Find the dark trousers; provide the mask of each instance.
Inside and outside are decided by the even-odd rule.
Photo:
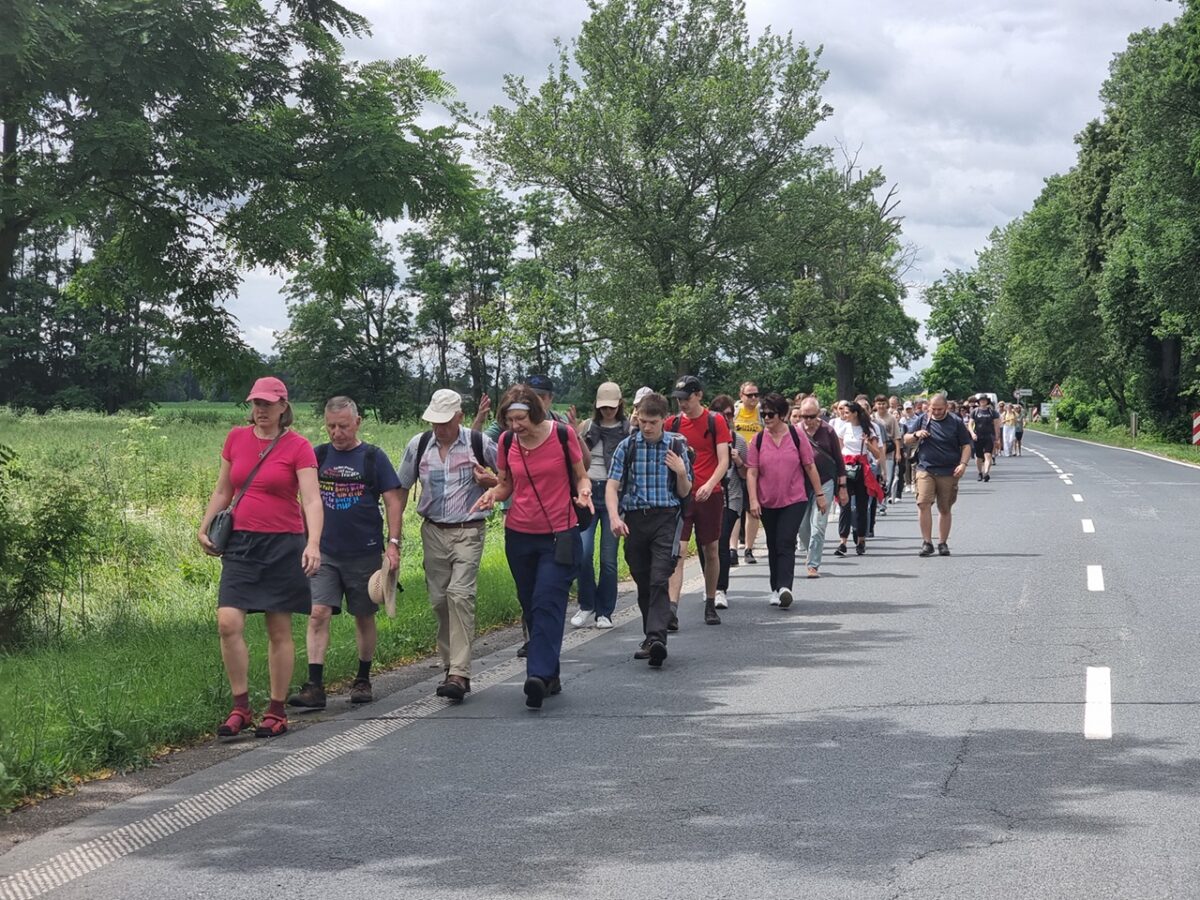
[[[869,499],[866,487],[865,478],[861,473],[857,479],[847,479],[847,491],[851,502],[841,508],[839,515],[839,524],[838,529],[839,537],[843,542],[850,535],[852,527],[856,538],[866,538],[868,531]]]
[[[729,546],[730,539],[734,527],[740,519],[743,514],[727,508],[724,511],[724,516],[718,554],[719,560],[719,571],[717,585],[717,590],[728,591],[732,552]],[[702,569],[704,557],[701,553]]]
[[[665,643],[667,639],[667,628],[671,615],[668,586],[670,577],[675,568],[678,551],[677,524],[680,512],[674,508],[657,508],[646,510],[629,510],[623,516],[630,530],[624,542],[625,558],[637,589],[637,600],[643,621],[643,630],[647,639]]]
[[[785,588],[791,590],[793,581],[798,530],[806,512],[808,501],[802,501],[780,508],[762,508],[761,518],[766,537],[770,579],[770,587],[772,591]]]
[[[573,529],[570,539],[574,543],[574,560],[568,566],[555,561],[555,539],[553,534],[527,534],[505,528],[505,552],[529,634],[527,674],[547,680],[559,676],[559,661],[570,585],[576,576],[582,551],[578,529]]]

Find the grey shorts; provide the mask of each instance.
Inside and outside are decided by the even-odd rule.
[[[354,557],[334,557],[322,553],[322,561],[319,571],[311,580],[312,604],[331,607],[334,615],[341,613],[344,597],[347,612],[357,617],[374,616],[380,607],[371,601],[368,591],[369,578],[381,567],[381,556],[376,554]]]

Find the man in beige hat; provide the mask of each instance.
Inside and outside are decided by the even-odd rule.
[[[422,416],[433,428],[412,438],[405,449],[399,469],[401,508],[406,506],[410,489],[419,481],[421,486],[417,511],[423,520],[421,528],[425,575],[430,602],[438,621],[437,645],[447,677],[437,689],[438,696],[461,702],[470,690],[471,646],[475,632],[476,582],[483,550],[488,513],[472,511],[483,492],[498,482],[494,472],[497,449],[495,443],[481,432],[463,427],[462,397],[455,391],[444,389],[436,391]]]

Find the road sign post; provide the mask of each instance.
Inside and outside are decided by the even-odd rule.
[[[1200,411],[1198,411],[1193,413],[1192,433],[1192,444],[1195,446],[1200,446]]]

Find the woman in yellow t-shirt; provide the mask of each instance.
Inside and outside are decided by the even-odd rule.
[[[740,398],[735,407],[735,412],[731,427],[734,432],[742,437],[748,445],[763,428],[763,423],[759,406],[759,388],[754,382],[748,381],[741,384],[739,392]],[[752,564],[756,563],[753,548],[758,534],[758,519],[746,516],[744,509],[740,522],[734,526],[730,539],[730,551],[731,565],[737,565],[739,533],[745,535],[745,562]]]

